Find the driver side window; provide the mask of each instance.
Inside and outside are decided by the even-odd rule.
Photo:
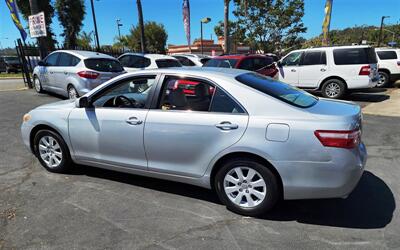
[[[295,66],[299,65],[302,52],[294,52],[286,56],[282,61],[282,66]]]
[[[155,76],[147,76],[138,78],[128,79],[122,81],[116,85],[108,89],[103,92],[97,97],[93,103],[93,106],[97,108],[105,107],[110,108],[145,108],[148,101],[149,95],[151,90],[155,84]]]

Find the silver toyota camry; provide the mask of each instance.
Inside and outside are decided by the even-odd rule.
[[[362,119],[360,107],[355,103],[319,98],[289,85],[255,73],[241,70],[212,68],[184,69],[171,68],[128,73],[114,78],[74,101],[67,100],[41,106],[24,115],[21,131],[24,142],[47,170],[54,172],[66,172],[76,164],[86,165],[191,184],[215,190],[222,202],[231,210],[244,215],[257,216],[271,209],[279,199],[303,199],[347,197],[357,184],[363,172],[367,156],[366,149],[361,139]]]

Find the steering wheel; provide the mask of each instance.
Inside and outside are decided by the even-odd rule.
[[[135,100],[132,100],[122,95],[118,95],[120,96],[116,96],[113,98],[113,102],[112,102],[114,107],[134,107],[136,102]]]

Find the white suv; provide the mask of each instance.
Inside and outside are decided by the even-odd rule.
[[[386,87],[388,86],[390,82],[392,82],[396,81],[400,79],[400,49],[386,48],[377,48],[376,50],[377,56],[378,54],[379,80],[377,86],[378,87]]]
[[[147,69],[165,68],[172,67],[182,67],[181,63],[175,58],[170,56],[159,54],[152,54],[130,53],[125,53],[118,57],[118,59],[121,63],[125,70],[125,71],[130,72]]]
[[[278,78],[282,81],[304,89],[317,90],[321,90],[323,96],[329,98],[340,98],[349,90],[371,88],[376,86],[378,79],[377,58],[374,48],[367,46],[340,46],[338,47],[326,47],[296,50],[288,54],[277,63],[279,68]]]

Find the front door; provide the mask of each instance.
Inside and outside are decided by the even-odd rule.
[[[199,79],[170,76],[166,76],[156,108],[150,110],[147,116],[144,135],[145,145],[149,166],[149,170],[192,177],[199,177],[203,175],[212,159],[220,152],[239,141],[247,127],[248,117],[240,105],[221,89],[206,81]],[[194,90],[191,94],[184,92],[185,87],[182,82],[189,82],[194,85]]]
[[[53,91],[54,91],[54,83],[55,79],[54,75],[54,71],[57,67],[58,58],[60,53],[56,52],[51,54],[45,59],[45,66],[39,66],[40,79],[42,86],[43,87],[48,90]]]
[[[294,86],[298,86],[299,76],[299,65],[302,54],[302,52],[292,52],[282,59],[278,65],[279,66],[278,79],[283,82],[288,83]]]
[[[93,104],[93,108],[77,108],[72,111],[69,117],[69,131],[73,150],[77,160],[81,162],[96,162],[113,165],[141,169],[147,169],[147,161],[144,149],[143,138],[144,124],[148,111],[148,101],[151,99],[152,91],[155,81],[155,76],[148,76],[144,77],[129,78],[121,80],[115,84],[90,97]]]

